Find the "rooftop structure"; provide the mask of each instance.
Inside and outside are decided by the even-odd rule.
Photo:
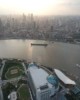
[[[31,75],[35,85],[36,89],[39,88],[39,87],[47,84],[47,82],[46,78],[48,77],[48,73],[41,69],[39,69],[36,67],[32,67],[30,68],[29,68]]]
[[[51,96],[55,95],[55,94],[58,90],[59,89],[58,82],[55,77],[54,79],[54,76],[50,76],[46,71],[41,68],[39,68],[35,65],[32,63],[30,65],[29,63],[28,70],[28,75],[29,83],[33,92],[34,95],[36,99],[37,100],[52,100],[50,99],[51,97]]]
[[[67,85],[68,84],[72,85],[76,85],[76,83],[65,75],[59,70],[58,69],[54,69],[54,71],[59,79],[65,84]]]
[[[71,90],[72,93],[76,95],[76,94],[80,94],[80,87],[75,86],[75,88],[74,86]]]
[[[14,91],[10,93],[8,97],[9,100],[17,100],[17,93]]]
[[[74,87],[70,90],[70,92],[71,94],[74,99],[75,100],[80,100],[80,87],[76,86]]]

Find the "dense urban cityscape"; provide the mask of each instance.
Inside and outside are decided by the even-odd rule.
[[[0,100],[80,100],[80,0],[0,0]]]
[[[23,14],[21,15],[11,15],[9,16],[5,15],[1,15],[0,18],[0,39],[33,39],[48,40],[52,40],[68,42],[80,42],[80,16],[35,16],[32,14],[27,14],[29,15]]]

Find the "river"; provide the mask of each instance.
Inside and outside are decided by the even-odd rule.
[[[55,68],[63,69],[67,71],[72,74],[77,76],[80,77],[80,68],[75,65],[78,64],[80,65],[80,45],[66,43],[58,42],[53,42],[38,40],[0,40],[0,58],[15,58],[24,59],[28,61],[34,61],[43,65]],[[31,46],[31,43],[48,43],[48,46]]]

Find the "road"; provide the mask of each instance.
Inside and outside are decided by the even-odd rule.
[[[5,62],[7,60],[3,60],[2,62],[2,66],[0,72],[0,76],[1,78],[2,74],[4,68]]]
[[[0,85],[0,100],[3,100],[3,95],[2,90]]]
[[[24,68],[25,73],[27,76],[27,71],[26,67],[24,63],[22,63],[22,64]]]
[[[3,80],[2,82],[1,78],[2,74],[5,63],[5,60],[3,60],[2,65],[2,67],[0,71],[0,100],[3,100],[3,93],[1,88]]]
[[[3,95],[1,87],[2,85],[2,81],[0,76],[0,100],[3,100]]]

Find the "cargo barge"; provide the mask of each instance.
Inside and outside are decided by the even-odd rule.
[[[45,43],[47,44],[35,43],[31,43],[31,46],[47,46],[49,44]]]

